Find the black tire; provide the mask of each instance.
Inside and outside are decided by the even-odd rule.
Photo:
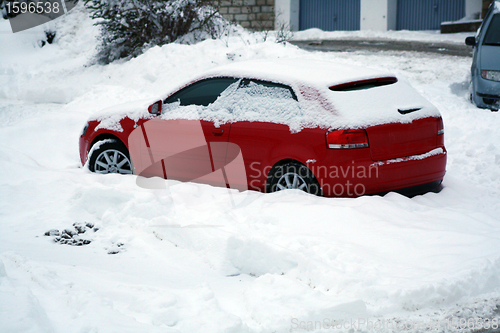
[[[474,106],[475,104],[473,97],[473,84],[471,80],[469,83],[468,93],[470,94],[468,96],[469,102],[473,104]]]
[[[88,166],[90,171],[103,174],[109,173],[132,174],[132,165],[129,154],[125,146],[119,141],[111,139],[106,139],[95,143],[89,152],[90,154]]]
[[[303,164],[296,162],[289,162],[284,164],[275,166],[273,167],[268,176],[267,187],[267,192],[274,192],[286,189],[299,189],[311,194],[322,196],[322,191],[320,185],[311,171]]]

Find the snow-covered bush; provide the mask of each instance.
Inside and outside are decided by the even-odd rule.
[[[98,20],[96,24],[102,26],[101,42],[97,56],[98,62],[105,64],[109,63],[117,59],[131,57],[141,54],[145,47],[164,44],[172,42],[180,37],[190,33],[197,33],[197,37],[213,37],[218,28],[217,22],[222,19],[209,0],[84,0],[85,5],[90,11],[92,18]]]

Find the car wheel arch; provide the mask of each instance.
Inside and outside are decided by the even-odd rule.
[[[267,161],[266,165],[270,165],[274,166],[278,164],[282,164],[290,162],[296,162],[302,164],[306,166],[312,161],[314,162],[324,160],[324,152],[319,152],[314,149],[302,146],[285,145],[281,145],[271,151],[269,155],[272,156],[272,160],[270,157]]]
[[[312,175],[314,179],[318,184],[321,188],[321,186],[318,179],[314,173],[313,170],[311,170],[307,164],[297,159],[290,158],[287,158],[276,161],[270,169],[266,176],[266,181],[265,185],[266,193],[270,193],[271,192],[272,180],[272,176],[276,169],[277,169],[285,165],[292,163],[294,163],[302,165],[307,168]]]
[[[118,139],[114,137],[108,137],[97,141],[92,145],[88,154],[86,165],[91,172],[102,173],[109,173],[132,174],[134,173],[134,169],[132,163],[127,147]]]
[[[128,151],[128,145],[122,140],[117,136],[113,134],[109,133],[105,132],[107,133],[101,133],[96,136],[92,139],[91,143],[89,146],[89,150],[92,149],[92,148],[97,142],[109,139],[118,141],[119,142],[123,144],[127,149]]]

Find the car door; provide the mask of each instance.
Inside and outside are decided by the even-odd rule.
[[[244,168],[246,172],[246,179],[233,179],[233,183],[247,183],[249,189],[265,191],[265,181],[275,159],[286,158],[293,158],[298,148],[294,143],[295,138],[300,139],[300,133],[292,134],[288,125],[283,125],[298,115],[301,111],[294,92],[290,87],[281,84],[258,80],[244,79],[240,82],[237,92],[230,97],[234,100],[232,104],[232,112],[238,121],[232,123],[229,139],[230,145],[227,154],[228,158],[236,155],[232,148],[239,147],[243,158],[240,163],[244,163]]]
[[[147,122],[142,126],[148,148],[143,150],[142,159],[149,161],[151,165],[140,174],[148,177],[155,176],[183,181],[198,181],[214,185],[225,185],[220,175],[210,175],[216,171],[216,167],[224,164],[230,128],[230,124],[216,124],[214,120],[186,119],[165,119],[166,117],[158,117]],[[163,115],[172,110],[190,106],[206,107],[214,102],[226,88],[238,81],[234,78],[211,78],[195,82],[170,96],[164,102]]]

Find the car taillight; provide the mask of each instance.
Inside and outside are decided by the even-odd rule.
[[[365,130],[361,129],[356,129],[354,130],[340,130],[334,131],[327,133],[327,144],[328,148],[337,149],[343,149],[362,148],[369,147],[367,134]]]
[[[444,134],[444,126],[442,118],[438,118],[438,128],[437,135],[441,135]]]

